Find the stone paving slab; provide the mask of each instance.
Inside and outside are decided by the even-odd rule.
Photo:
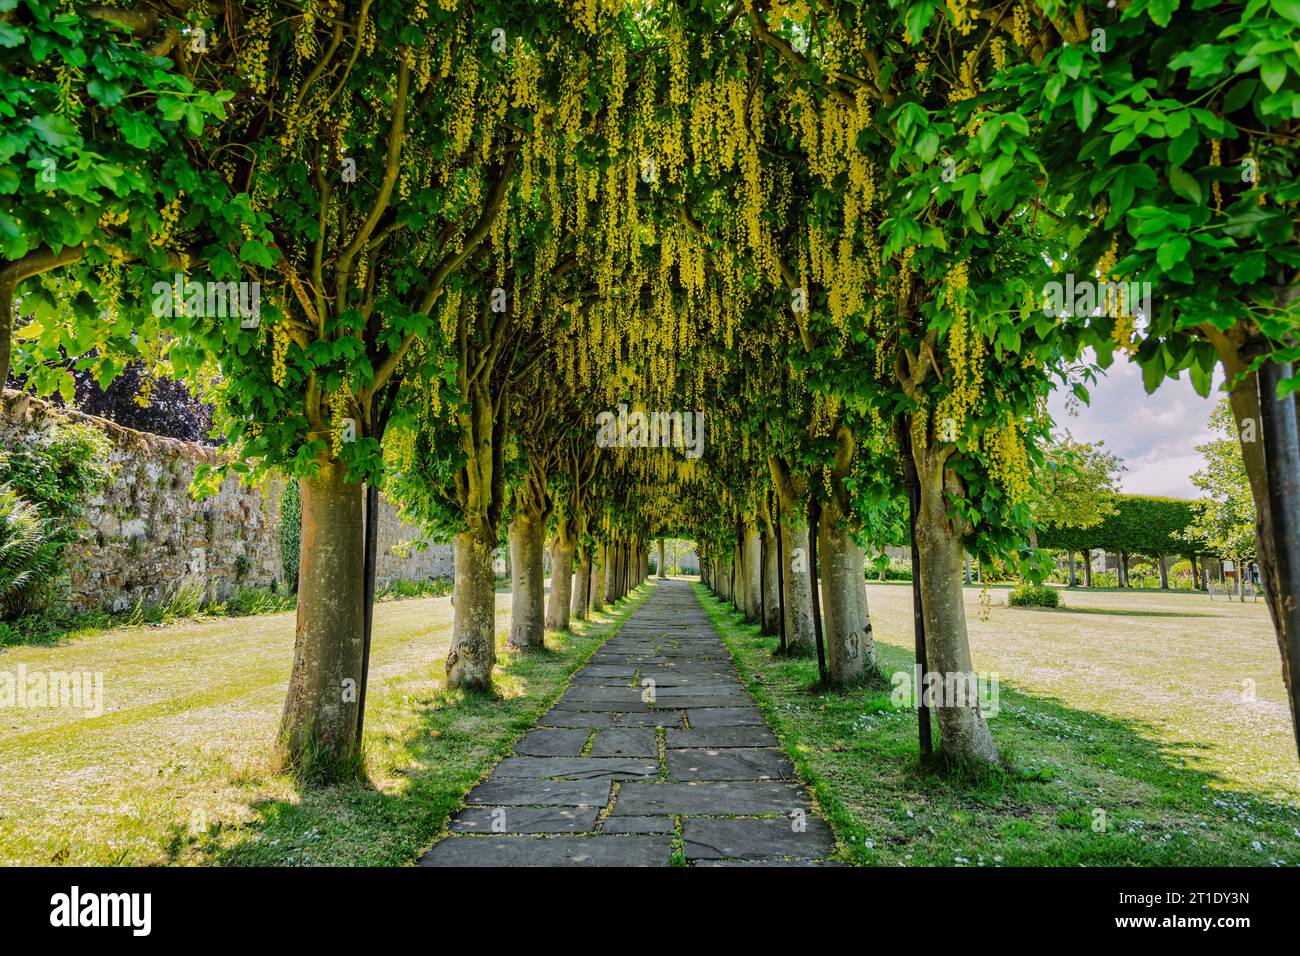
[[[793,765],[780,749],[772,748],[703,748],[674,750],[667,754],[668,781],[794,779],[795,773]]]
[[[519,757],[506,757],[495,768],[493,778],[557,778],[575,780],[622,780],[657,776],[659,772],[658,762],[654,760],[601,757]]]
[[[598,732],[590,751],[591,757],[639,757],[658,758],[658,740],[654,728],[633,728],[608,730]]]
[[[833,849],[833,840],[829,827],[819,818],[809,817],[802,820],[780,819],[687,819],[683,825],[684,848],[687,859],[753,859],[791,858],[803,860],[824,859]]]
[[[693,707],[688,709],[689,726],[695,729],[754,725],[766,727],[766,722],[756,706],[747,707]]]
[[[559,710],[554,708],[539,719],[539,726],[557,728],[587,728],[592,729],[613,727],[615,722],[615,714],[610,712],[583,712]]]
[[[602,833],[672,833],[675,829],[674,818],[670,816],[612,816],[602,824]]]
[[[466,804],[485,805],[603,807],[608,805],[611,785],[609,781],[554,781],[521,779],[493,778],[475,787],[466,797]]]
[[[660,582],[646,601],[577,673],[562,698],[493,770],[491,777],[467,794],[466,807],[450,821],[449,832],[419,862],[433,866],[668,866],[676,846],[690,865],[819,865],[834,851],[832,831],[812,810],[810,798],[744,685],[710,621],[686,581]],[[644,703],[642,680],[653,681],[653,704]]]
[[[620,728],[654,728],[658,727],[673,728],[683,728],[683,711],[675,710],[660,709],[654,712],[621,714],[618,717],[616,726]]]
[[[671,857],[672,839],[669,834],[657,835],[597,835],[584,837],[502,836],[485,837],[451,836],[438,843],[419,861],[421,866],[473,866],[477,867],[518,866],[629,866],[633,867],[668,866]]]
[[[600,811],[599,807],[562,807],[544,808],[511,806],[470,808],[457,815],[448,828],[453,832],[488,834],[519,833],[565,833],[588,832],[594,829]]]
[[[715,700],[724,698],[737,700],[747,704],[751,699],[743,686],[738,681],[728,684],[661,686],[656,685],[654,697],[658,702],[682,698],[704,698]]]
[[[537,729],[529,732],[515,745],[514,752],[519,755],[539,757],[562,756],[577,756],[581,754],[591,736],[592,731],[585,728],[573,729]]]
[[[688,815],[786,815],[799,810],[807,812],[810,803],[803,788],[789,783],[770,782],[645,782],[632,781],[622,784],[613,814],[639,816],[663,814]]]
[[[754,725],[693,728],[688,730],[672,728],[665,731],[665,743],[668,750],[696,748],[755,747],[776,746],[778,742],[776,737],[766,726]]]

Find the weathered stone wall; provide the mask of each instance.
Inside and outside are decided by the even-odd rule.
[[[243,587],[285,587],[280,549],[280,501],[284,482],[273,478],[256,487],[243,486],[236,478],[228,478],[217,494],[196,502],[187,491],[198,465],[218,463],[220,450],[127,429],[106,420],[63,410],[11,390],[0,399],[0,441],[8,448],[51,428],[58,418],[72,417],[103,430],[113,446],[109,457],[117,472],[113,484],[87,502],[86,529],[74,553],[67,555],[71,574],[72,600],[78,607],[116,610],[161,603],[184,588],[202,589],[209,598],[223,599]],[[452,576],[452,546],[443,544],[407,554],[399,546],[417,536],[414,528],[401,522],[393,506],[385,501],[381,510],[378,579],[382,583]]]

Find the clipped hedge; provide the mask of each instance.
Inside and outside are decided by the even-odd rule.
[[[1009,607],[1040,607],[1055,608],[1060,606],[1060,593],[1058,589],[1047,585],[1025,585],[1019,588],[1011,590],[1008,594],[1007,603]]]

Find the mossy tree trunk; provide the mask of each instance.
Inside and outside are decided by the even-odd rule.
[[[302,519],[298,601],[293,663],[280,725],[280,738],[287,763],[305,777],[326,782],[353,774],[357,768],[358,689],[362,671],[364,602],[363,535],[364,495],[362,485],[347,480],[345,467],[333,461],[321,462],[316,475],[300,482]]]
[[[571,519],[565,517],[557,520],[551,548],[551,587],[547,608],[545,625],[549,629],[565,632],[569,627],[572,608],[575,546]]]
[[[762,633],[766,635],[777,635],[780,630],[781,601],[777,563],[778,557],[775,532],[769,514],[764,506],[762,517],[762,566],[763,612]]]
[[[781,528],[784,590],[782,601],[785,617],[787,652],[793,656],[812,656],[816,651],[812,612],[810,556],[808,552],[808,530],[805,512],[806,481],[793,474],[779,457],[771,456],[768,461],[781,506]]]
[[[924,416],[911,417],[912,454],[920,490],[920,507],[915,531],[920,562],[922,608],[925,628],[927,672],[957,693],[940,695],[933,708],[940,730],[943,751],[953,762],[975,765],[999,762],[999,755],[976,694],[977,683],[970,653],[962,587],[963,538],[968,529],[962,521],[950,517],[951,501],[965,498],[965,487],[957,473],[948,467],[952,446],[930,441]]]
[[[544,571],[545,516],[534,511],[521,509],[510,522],[508,533],[511,556],[511,579],[512,593],[511,616],[507,645],[511,650],[541,650],[544,646],[545,613],[544,600],[545,590]]]

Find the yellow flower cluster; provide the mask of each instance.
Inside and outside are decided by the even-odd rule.
[[[963,37],[974,30],[975,24],[968,9],[969,0],[945,0],[954,25]]]
[[[1030,469],[1027,452],[1014,416],[1008,413],[1004,427],[986,429],[981,444],[989,465],[990,477],[1001,486],[1013,503],[1027,500],[1032,492]]]
[[[175,198],[159,210],[161,221],[158,230],[152,231],[149,237],[149,242],[152,247],[160,249],[168,246],[172,239],[181,215],[182,203],[185,193],[181,190]]]
[[[347,385],[344,389],[332,396],[330,400],[331,421],[330,426],[330,434],[332,457],[337,460],[341,459],[344,445],[344,431],[348,423],[348,419],[344,397],[347,391]],[[357,426],[354,420],[351,427],[356,430]]]
[[[1221,149],[1222,145],[1221,140],[1216,139],[1211,141],[1211,146],[1210,165],[1216,167],[1222,165],[1222,158]],[[1211,187],[1215,211],[1221,211],[1222,203],[1221,183],[1216,179],[1212,181]]]
[[[269,9],[263,6],[256,9],[249,19],[242,49],[242,58],[241,71],[247,78],[252,89],[259,94],[266,94],[269,87],[269,78],[267,67],[271,22]]]
[[[948,394],[941,403],[939,417],[952,419],[958,436],[962,432],[971,413],[979,403],[982,393],[983,365],[985,353],[985,345],[979,333],[971,327],[969,315],[964,302],[964,293],[968,286],[968,263],[963,261],[956,264],[948,274],[944,290],[944,304],[953,316],[953,323],[948,333],[947,356],[951,374]]]
[[[1023,50],[1029,49],[1033,44],[1035,37],[1031,28],[1029,14],[1022,3],[1017,3],[1013,11],[1012,17],[1011,32],[1014,42]]]
[[[277,323],[272,330],[273,343],[272,366],[272,381],[279,386],[283,386],[286,379],[286,361],[290,340],[288,329],[283,323]]]

